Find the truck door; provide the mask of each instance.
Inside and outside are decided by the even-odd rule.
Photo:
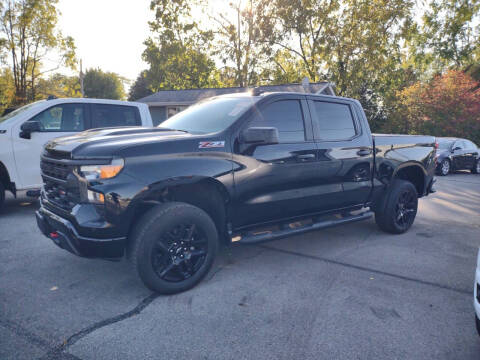
[[[336,195],[341,192],[341,184],[336,184],[331,176],[339,171],[340,163],[334,159],[328,163],[324,161],[319,162],[318,150],[313,139],[310,115],[304,95],[282,95],[281,98],[271,98],[269,102],[261,104],[257,112],[243,124],[240,132],[249,127],[274,127],[278,129],[279,135],[279,144],[256,146],[243,151],[234,150],[233,161],[240,165],[234,171],[234,177],[237,202],[234,227],[238,227],[273,220],[285,219],[314,212],[321,208],[326,208]]]
[[[17,170],[20,180],[20,186],[17,185],[19,189],[32,188],[37,188],[41,187],[42,181],[40,171],[40,156],[45,143],[57,137],[69,135],[87,129],[87,123],[86,108],[85,104],[68,103],[64,104],[55,105],[39,113],[27,121],[37,121],[40,125],[40,131],[30,133],[28,137],[22,137],[20,128],[22,124],[20,124],[13,135],[13,146],[14,154]]]
[[[354,103],[348,100],[332,99],[323,99],[311,96],[308,101],[311,113],[315,140],[319,151],[319,162],[326,164],[335,164],[335,173],[330,173],[332,183],[337,185],[341,184],[343,192],[340,196],[336,196],[332,208],[337,209],[359,205],[363,204],[368,201],[372,185],[373,157],[371,133],[363,128],[369,124],[363,124],[359,114],[355,109]]]

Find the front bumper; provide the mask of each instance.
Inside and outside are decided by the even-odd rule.
[[[126,243],[126,237],[108,238],[95,238],[80,236],[74,226],[70,221],[59,216],[48,210],[42,206],[36,213],[37,224],[43,234],[52,240],[59,247],[79,256],[84,257],[113,259],[123,257]]]

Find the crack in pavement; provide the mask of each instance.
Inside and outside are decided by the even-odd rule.
[[[62,359],[62,357],[67,349],[69,347],[91,333],[101,328],[124,320],[139,314],[157,298],[161,295],[159,294],[153,293],[145,298],[133,309],[125,313],[105,319],[87,327],[70,336],[66,341],[52,349],[39,359],[40,360]],[[77,359],[74,355],[68,354],[72,356]]]
[[[9,330],[19,337],[25,340],[30,344],[47,351],[47,353],[51,353],[53,355],[47,359],[52,360],[80,360],[79,358],[73,355],[65,353],[55,353],[55,348],[47,341],[36,335],[32,332],[26,329],[20,325],[16,323],[6,319],[0,319],[0,326],[1,326]]]
[[[291,255],[307,258],[341,266],[352,268],[358,270],[377,274],[391,277],[399,279],[439,288],[456,292],[465,295],[473,296],[473,291],[467,291],[469,290],[455,288],[450,286],[405,276],[374,269],[352,264],[339,261],[318,256],[305,254],[298,252],[271,247],[263,245],[255,245],[265,249]]]
[[[16,335],[28,341],[29,343],[34,345],[43,349],[50,350],[53,348],[47,341],[36,335],[32,332],[24,328],[20,325],[16,323],[6,319],[0,319],[0,325],[7,329],[11,331]]]

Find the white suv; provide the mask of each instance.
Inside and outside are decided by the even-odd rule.
[[[0,118],[0,209],[3,204],[6,190],[11,191],[15,196],[18,191],[39,190],[42,183],[40,172],[40,155],[44,144],[54,138],[72,134],[89,129],[124,126],[140,126],[153,127],[152,120],[147,104],[112,100],[76,98],[66,99],[59,99],[45,100],[26,105]]]

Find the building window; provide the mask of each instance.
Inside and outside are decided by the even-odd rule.
[[[168,106],[167,109],[167,119],[184,110],[189,106]]]

